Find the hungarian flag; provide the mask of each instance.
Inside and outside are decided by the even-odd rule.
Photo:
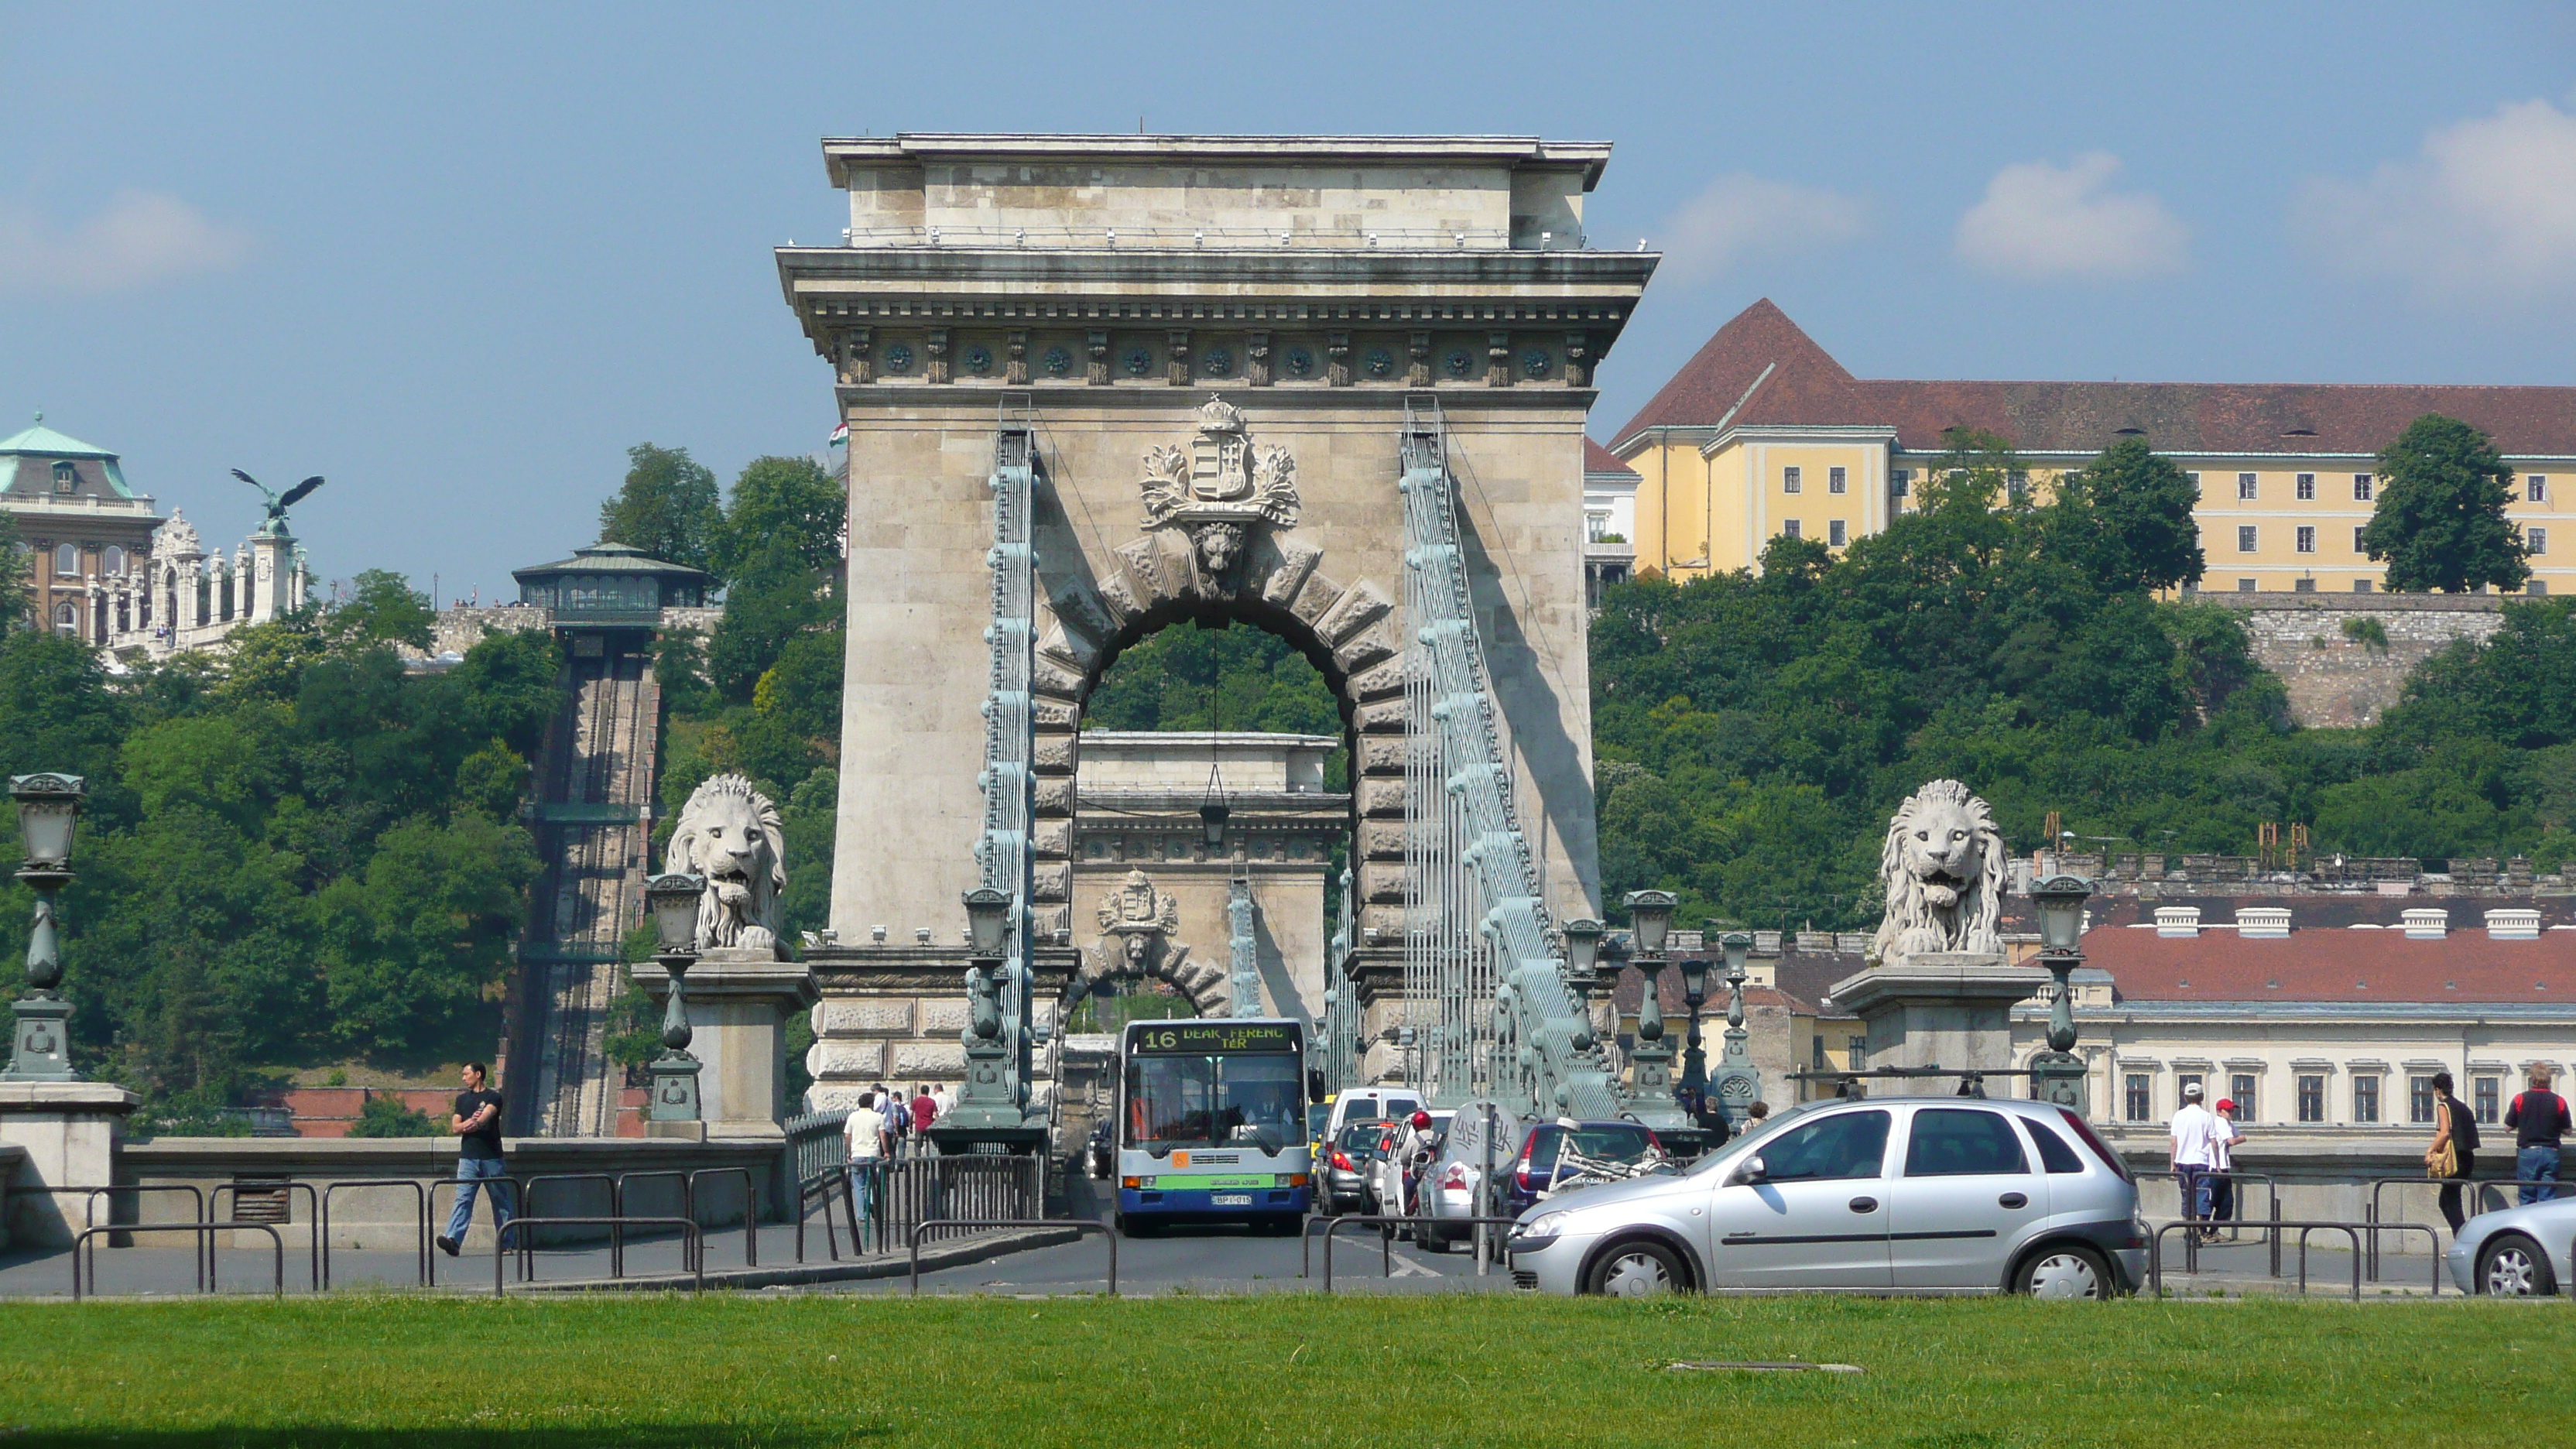
[[[836,426],[829,438],[828,446],[846,446],[849,438],[849,429],[845,421]]]

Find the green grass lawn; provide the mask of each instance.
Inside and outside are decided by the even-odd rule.
[[[2576,1320],[2565,1303],[2120,1302],[2108,1305],[1818,1298],[1679,1300],[1643,1305],[1514,1297],[888,1299],[607,1296],[545,1301],[352,1297],[312,1301],[0,1306],[0,1444],[588,1446],[871,1445],[1326,1445],[1845,1444],[1937,1449],[2111,1445],[2538,1445],[2576,1436]],[[1671,1372],[1673,1359],[1796,1359],[1861,1365],[1863,1375]]]

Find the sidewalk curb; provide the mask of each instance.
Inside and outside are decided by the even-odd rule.
[[[909,1276],[909,1258],[892,1255],[861,1260],[711,1271],[703,1276],[708,1289],[759,1289]],[[919,1259],[924,1272],[948,1269],[1014,1253],[1075,1242],[1084,1235],[1075,1229],[1035,1229],[985,1234],[943,1247],[924,1246]],[[692,1275],[680,1273],[610,1279],[585,1279],[506,1285],[508,1294],[691,1290],[696,1284]]]

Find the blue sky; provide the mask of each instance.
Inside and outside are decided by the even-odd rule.
[[[1672,256],[1604,372],[1595,435],[1612,431],[1726,316],[1768,294],[1861,375],[2576,383],[2576,12],[2564,5],[1721,6],[947,5],[232,7],[0,4],[0,434],[41,406],[54,426],[125,453],[128,478],[228,541],[254,526],[255,498],[225,472],[332,478],[296,521],[324,575],[393,566],[451,597],[585,541],[634,441],[687,446],[726,478],[758,453],[818,451],[832,420],[828,377],[781,304],[769,247],[835,238],[844,216],[819,164],[818,137],[875,130],[1503,132],[1618,143],[1589,219],[1595,244],[1631,249],[1641,235]]]

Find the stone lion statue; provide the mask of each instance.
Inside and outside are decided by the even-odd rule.
[[[2005,876],[2006,850],[1988,805],[1955,780],[1934,780],[1907,798],[1891,819],[1881,858],[1886,909],[1871,952],[1881,965],[1896,965],[1920,953],[2003,951],[1996,926]]]
[[[739,774],[714,775],[696,788],[683,809],[666,853],[665,871],[701,875],[707,884],[700,901],[695,938],[698,950],[731,946],[781,954],[782,899],[786,876],[780,814],[776,805]]]

